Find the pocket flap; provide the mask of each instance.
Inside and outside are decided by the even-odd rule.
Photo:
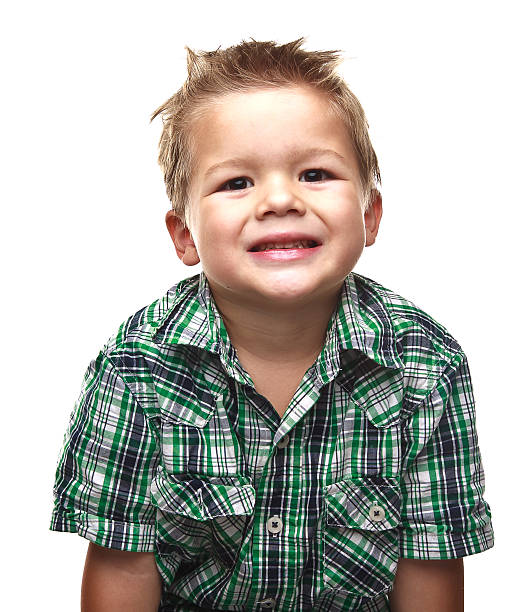
[[[196,520],[203,521],[229,515],[248,515],[253,513],[255,501],[255,490],[248,479],[240,476],[229,478],[225,477],[202,479],[189,477],[183,480],[164,473],[159,473],[154,479],[151,486],[151,495],[152,503],[164,512],[183,515]]]
[[[183,424],[203,428],[210,420],[216,409],[215,397],[201,385],[197,384],[192,378],[180,372],[169,386],[161,387],[156,387],[162,419],[173,424]]]
[[[380,365],[363,355],[355,357],[353,352],[348,351],[344,357],[342,373],[337,377],[337,382],[349,395],[354,404],[364,411],[370,421],[378,428],[384,428],[389,427],[399,422],[404,393],[403,382],[403,374],[401,370],[387,368]]]
[[[380,531],[394,528],[399,524],[401,499],[399,485],[395,478],[368,477],[338,481],[326,487],[326,523],[331,526],[346,527],[374,531]]]

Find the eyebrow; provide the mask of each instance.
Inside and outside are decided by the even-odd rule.
[[[334,150],[325,148],[310,148],[298,150],[296,149],[291,151],[289,157],[295,162],[301,159],[305,159],[315,156],[323,156],[328,155],[336,157],[339,161],[346,162],[345,158]],[[208,168],[204,174],[205,179],[215,171],[224,167],[240,167],[244,166],[250,162],[250,158],[244,158],[236,157],[214,164]]]

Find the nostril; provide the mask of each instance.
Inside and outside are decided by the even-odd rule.
[[[264,215],[270,214],[274,214],[278,216],[284,216],[290,214],[294,214],[301,217],[304,213],[304,211],[297,207],[290,206],[288,207],[274,207],[269,209],[264,212]]]
[[[301,217],[306,212],[306,206],[304,202],[294,194],[287,192],[281,192],[262,195],[257,207],[257,212],[261,217],[273,214],[277,216],[283,216],[290,213]]]

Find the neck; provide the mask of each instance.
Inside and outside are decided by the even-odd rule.
[[[291,305],[267,304],[262,305],[253,303],[239,304],[213,291],[213,295],[226,327],[230,340],[239,354],[247,353],[255,358],[281,364],[316,358],[322,349],[328,324],[338,302],[339,292],[333,293],[313,302]]]

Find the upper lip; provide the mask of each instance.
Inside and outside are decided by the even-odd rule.
[[[314,242],[316,246],[322,244],[319,238],[309,234],[298,232],[276,232],[274,233],[268,234],[252,242],[248,248],[248,251],[252,251],[261,246],[268,244],[283,244],[304,241]]]

